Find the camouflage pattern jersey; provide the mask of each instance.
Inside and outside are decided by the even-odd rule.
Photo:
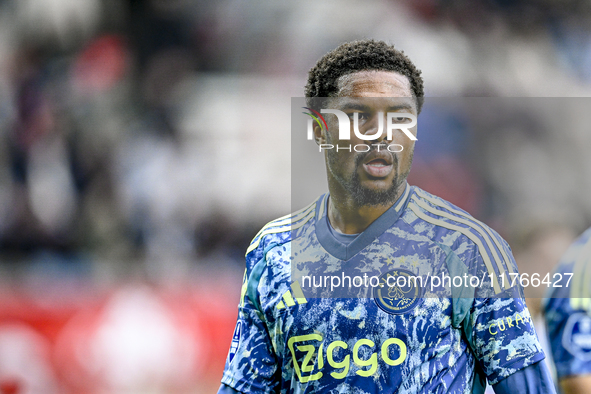
[[[241,393],[458,393],[483,392],[487,382],[494,384],[515,372],[545,358],[520,289],[509,286],[508,274],[517,272],[510,248],[498,234],[457,207],[416,187],[407,185],[405,191],[394,205],[347,245],[340,242],[332,235],[326,215],[330,196],[324,194],[304,210],[268,223],[254,238],[246,253],[246,268],[241,295],[238,320],[221,382]],[[434,276],[479,279],[479,285],[438,286]],[[412,276],[426,280],[404,283],[395,279]],[[344,285],[335,287],[336,281],[341,278]]]
[[[566,252],[555,271],[548,279],[548,285],[549,291],[543,305],[548,337],[558,378],[591,373],[591,227],[581,235]]]

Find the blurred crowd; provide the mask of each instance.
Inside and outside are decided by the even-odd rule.
[[[523,257],[545,236],[569,237],[591,224],[591,160],[583,149],[591,143],[588,122],[591,88],[591,3],[580,0],[443,0],[365,1],[341,0],[284,2],[223,0],[1,0],[0,5],[0,264],[2,288],[19,287],[23,280],[37,282],[41,299],[48,283],[83,279],[85,288],[137,279],[162,287],[170,283],[203,283],[214,275],[225,279],[232,290],[217,294],[233,304],[240,285],[244,250],[261,225],[300,207],[290,205],[291,175],[290,97],[302,96],[308,70],[320,56],[344,41],[360,38],[383,39],[403,50],[423,72],[428,100],[419,122],[420,137],[409,182],[452,201],[501,232]],[[458,97],[454,108],[443,97]],[[478,97],[463,105],[459,97]],[[229,344],[232,326],[224,327]]]
[[[306,1],[295,4],[281,4],[258,1],[23,0],[1,2],[0,125],[2,142],[0,156],[0,254],[6,262],[27,262],[44,252],[68,262],[93,259],[150,261],[157,276],[175,267],[157,268],[171,256],[198,261],[239,259],[250,237],[265,221],[289,211],[290,163],[288,97],[301,95],[307,71],[319,56],[342,41],[363,37],[386,39],[405,51],[423,71],[428,96],[575,97],[591,93],[591,36],[588,30],[591,5],[582,1],[533,1],[483,0],[474,2],[426,0],[402,2]],[[424,136],[417,149],[416,182],[453,200],[474,214],[500,221],[501,227],[514,213],[514,205],[537,198],[561,201],[574,191],[568,188],[555,197],[527,179],[540,170],[535,156],[567,160],[554,166],[574,169],[581,165],[572,156],[550,153],[558,136],[567,132],[539,122],[530,110],[513,108],[513,112],[488,119],[482,115],[478,126],[435,109],[423,117]],[[591,208],[588,203],[575,217],[588,222]],[[571,221],[568,211],[556,220]],[[508,170],[519,174],[506,178]]]

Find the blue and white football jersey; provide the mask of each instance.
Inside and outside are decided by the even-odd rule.
[[[558,378],[572,375],[587,374],[591,373],[591,228],[583,233],[571,246],[562,258],[550,281],[548,297],[544,300],[543,305],[548,337]]]
[[[467,393],[484,391],[485,379],[494,384],[517,371],[545,359],[520,289],[510,287],[506,277],[517,270],[510,248],[496,232],[453,205],[418,188],[407,185],[400,199],[349,244],[342,244],[331,232],[327,218],[328,195],[323,196],[306,208],[292,215],[269,222],[255,237],[246,253],[246,267],[236,328],[222,382],[241,393]],[[478,287],[433,285],[433,278],[477,278]],[[345,283],[335,287],[336,278]]]

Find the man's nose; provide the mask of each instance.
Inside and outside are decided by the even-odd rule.
[[[367,126],[364,132],[365,135],[374,135],[373,143],[381,143],[386,141],[387,135],[385,128],[386,120],[386,114],[383,112],[378,112],[369,119]]]

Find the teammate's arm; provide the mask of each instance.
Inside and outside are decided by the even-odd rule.
[[[584,358],[583,350],[579,350],[580,354],[573,347],[574,339],[572,334],[575,324],[566,324],[570,317],[577,323],[588,319],[588,312],[581,310],[572,310],[568,289],[564,288],[552,289],[551,298],[545,300],[545,316],[547,327],[547,334],[551,347],[559,385],[563,394],[591,393],[591,363]]]
[[[588,329],[581,329],[588,326],[591,319],[591,312],[587,307],[589,284],[586,280],[591,246],[591,228],[583,233],[569,248],[562,257],[553,275],[563,277],[562,282],[555,286],[551,286],[546,297],[543,302],[544,316],[546,324],[546,333],[550,344],[559,385],[564,394],[580,393],[591,393],[591,348],[588,340],[591,336]],[[569,276],[573,278],[569,283],[564,279]]]

